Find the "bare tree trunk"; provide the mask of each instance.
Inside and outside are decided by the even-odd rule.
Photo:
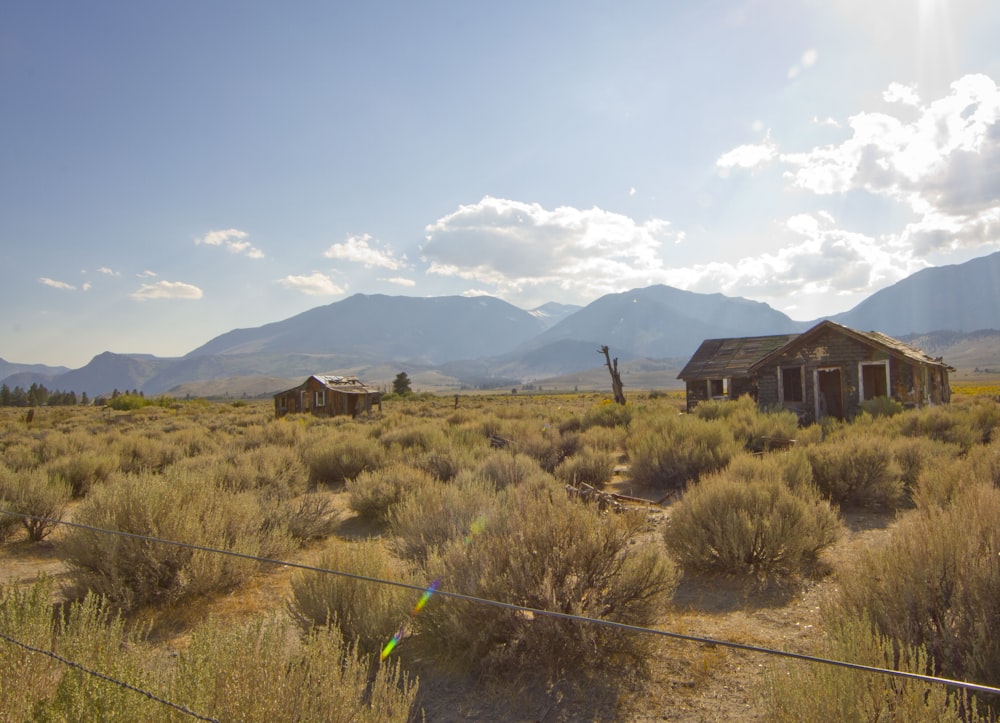
[[[614,357],[613,364],[609,354],[609,348],[605,345],[598,350],[599,353],[603,353],[611,376],[614,401],[621,405],[625,405],[626,401],[623,390],[623,386],[618,369],[618,359]]]

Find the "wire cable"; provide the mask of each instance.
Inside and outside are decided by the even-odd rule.
[[[929,675],[831,659],[822,657],[705,637],[679,633],[579,615],[535,608],[449,591],[438,587],[434,594],[443,597],[490,606],[519,613],[603,626],[624,631],[716,646],[834,666],[859,671],[948,686],[985,694],[1000,695],[1000,688],[987,685]],[[83,530],[175,546],[195,550],[226,555],[258,562],[344,577],[373,583],[393,586],[423,593],[426,587],[418,585],[268,558],[227,550],[65,521],[0,510],[0,514],[55,523]]]
[[[41,649],[18,640],[0,632],[0,639],[20,647],[28,651],[45,655],[63,664],[99,679],[130,691],[138,693],[153,701],[160,703],[199,720],[215,723],[220,723],[217,719],[205,716],[195,712],[184,706],[165,699],[149,691],[88,668],[76,662],[65,658],[52,651]]]

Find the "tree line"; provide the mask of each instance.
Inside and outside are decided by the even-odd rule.
[[[85,391],[79,396],[73,391],[50,391],[43,385],[34,383],[26,390],[18,385],[12,389],[5,383],[0,386],[0,407],[33,407],[45,405],[56,406],[87,405],[91,403]]]

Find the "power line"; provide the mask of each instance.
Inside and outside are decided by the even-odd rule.
[[[1000,688],[987,685],[923,674],[849,662],[700,636],[690,635],[573,614],[541,609],[468,595],[437,588],[434,594],[443,597],[490,606],[510,611],[570,621],[597,625],[640,634],[647,634],[684,641],[717,646],[855,670],[959,688],[973,692],[1000,695]],[[362,581],[392,586],[424,593],[427,587],[419,585],[269,558],[228,550],[60,520],[1,510],[0,514],[54,523],[84,530],[240,558],[264,564],[271,564],[325,574],[330,574]]]
[[[176,710],[199,720],[220,723],[217,719],[201,715],[180,704],[164,699],[149,691],[88,668],[74,661],[69,660],[53,652],[30,645],[0,632],[0,639],[4,640],[31,652],[47,656],[61,663],[104,681],[143,695],[147,698]]]

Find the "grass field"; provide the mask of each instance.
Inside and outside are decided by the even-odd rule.
[[[790,413],[763,413],[747,400],[707,404],[685,416],[683,391],[631,393],[624,409],[598,393],[471,394],[387,399],[381,413],[355,419],[296,416],[275,420],[270,402],[173,402],[118,411],[90,407],[38,408],[29,424],[23,410],[0,409],[0,509],[37,518],[0,515],[0,703],[5,719],[183,719],[184,712],[24,647],[43,649],[203,715],[242,720],[328,720],[332,708],[353,720],[487,720],[807,719],[817,710],[838,711],[842,719],[873,718],[880,709],[907,720],[987,719],[995,697],[968,699],[943,686],[831,669],[721,645],[549,618],[541,610],[751,646],[833,657],[1000,686],[1000,595],[1000,438],[1000,386],[956,383],[952,405],[801,427]],[[507,609],[450,598],[454,592],[536,611]]]

